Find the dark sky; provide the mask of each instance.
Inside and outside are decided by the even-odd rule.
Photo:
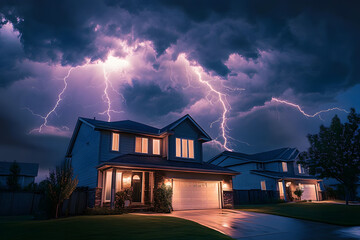
[[[129,119],[161,127],[188,113],[217,141],[205,144],[204,153],[206,159],[225,149],[250,153],[284,147],[296,147],[304,151],[308,146],[306,135],[317,131],[321,124],[327,124],[336,113],[345,121],[346,113],[336,109],[311,117],[316,112],[336,107],[347,110],[352,107],[360,110],[360,1],[273,1],[263,0],[241,1],[193,1],[181,0],[127,1],[63,0],[59,1],[37,0],[12,1],[0,0],[0,161],[39,162],[42,176],[63,159],[70,137],[79,116],[113,121]],[[276,99],[288,101],[294,105],[281,103]]]

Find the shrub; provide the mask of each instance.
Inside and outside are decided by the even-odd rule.
[[[12,191],[20,190],[19,178],[20,172],[21,170],[19,165],[18,165],[15,160],[11,165],[9,170],[11,174],[7,177],[7,184],[8,188]]]
[[[154,192],[154,210],[155,212],[170,213],[172,210],[172,194],[173,192],[171,187],[167,186],[164,184],[162,184],[160,188],[157,188]]]
[[[122,191],[117,192],[115,198],[115,208],[118,209],[124,209],[125,207],[125,201],[128,200],[131,202],[132,200],[132,189],[130,188],[126,189],[125,189]]]
[[[86,209],[84,214],[87,215],[110,215],[123,214],[123,211],[120,209],[111,209],[107,207],[96,207],[94,208],[88,208]]]
[[[294,190],[294,194],[298,197],[298,200],[301,200],[301,197],[304,191],[305,190],[303,190],[298,187],[297,187],[295,191]]]

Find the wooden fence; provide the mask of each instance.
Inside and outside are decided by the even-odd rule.
[[[45,198],[44,194],[31,192],[20,192],[0,191],[0,216],[23,215],[31,215],[35,214],[40,211],[44,211]],[[73,193],[67,201],[66,199],[62,205],[60,216],[78,215],[83,213],[87,207],[88,203],[89,190],[78,190],[73,192]]]
[[[267,191],[254,189],[255,190],[234,190],[234,205],[249,204],[269,203],[278,201],[279,199],[279,193],[278,191],[266,190]]]

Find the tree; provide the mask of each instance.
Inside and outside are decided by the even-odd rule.
[[[73,178],[73,169],[69,160],[65,160],[63,164],[57,167],[55,171],[52,171],[47,179],[47,185],[46,194],[52,206],[52,209],[55,209],[55,218],[58,218],[59,210],[60,206],[64,200],[69,198],[72,193],[75,189],[78,183],[77,177]]]
[[[349,122],[342,123],[337,115],[335,115],[329,127],[320,126],[320,132],[317,134],[309,134],[308,138],[310,145],[308,151],[300,154],[300,163],[309,168],[310,174],[315,174],[322,178],[334,178],[342,184],[345,190],[345,196],[346,204],[348,204],[349,198],[354,198],[356,195],[356,185],[359,180],[360,170],[360,130],[359,126],[360,122],[360,115],[355,112],[355,109],[352,108],[347,118]]]
[[[303,190],[298,187],[297,187],[295,191],[294,190],[294,194],[299,198],[297,199],[301,200],[301,197],[304,191],[305,190]]]
[[[10,170],[10,174],[7,178],[7,185],[10,190],[15,191],[20,189],[19,180],[20,170],[21,170],[19,165],[18,165],[16,161],[14,161],[11,165],[9,169]]]

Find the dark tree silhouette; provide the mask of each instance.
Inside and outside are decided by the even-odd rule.
[[[359,126],[360,122],[360,115],[355,112],[353,107],[348,115],[348,122],[342,123],[337,115],[333,117],[330,127],[320,126],[320,132],[317,134],[309,134],[308,139],[310,143],[310,147],[307,152],[300,153],[300,163],[309,168],[310,174],[315,174],[322,178],[333,178],[340,182],[344,187],[346,204],[348,204],[349,198],[354,198],[356,195],[357,182],[359,181],[360,169],[360,130]]]
[[[15,191],[20,189],[19,180],[20,170],[21,172],[20,166],[14,161],[11,165],[9,171],[10,169],[10,174],[7,178],[7,185],[10,190]]]
[[[72,193],[75,189],[78,183],[78,179],[73,177],[73,169],[69,160],[65,160],[61,166],[56,167],[56,170],[51,172],[47,180],[47,187],[46,194],[55,210],[55,218],[58,218],[60,206],[64,200],[69,198]]]

